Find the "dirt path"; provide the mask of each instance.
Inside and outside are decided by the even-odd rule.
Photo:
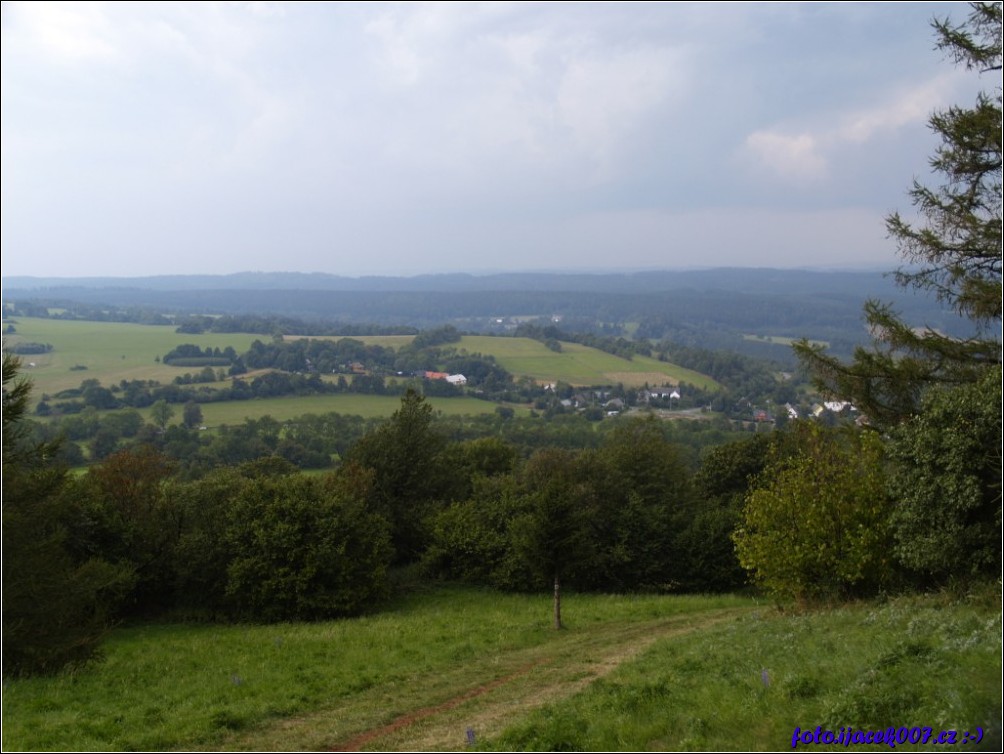
[[[742,615],[744,609],[724,609],[624,625],[585,627],[568,631],[543,645],[511,653],[447,673],[417,678],[405,685],[373,688],[334,708],[283,721],[227,741],[224,749],[351,751],[367,750],[400,751],[458,750],[464,748],[470,734],[481,740],[497,734],[532,710],[573,695],[638,655],[658,640],[687,634]]]

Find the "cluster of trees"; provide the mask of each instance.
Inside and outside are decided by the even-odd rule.
[[[366,324],[349,324],[314,321],[310,322],[299,319],[274,315],[234,314],[225,314],[220,316],[197,315],[189,315],[177,321],[176,331],[180,333],[199,334],[207,332],[216,333],[239,333],[285,335],[341,336],[388,335],[413,335],[418,333],[418,328],[406,326],[382,326]]]
[[[930,292],[973,326],[971,337],[950,337],[930,327],[914,327],[881,302],[869,301],[864,309],[868,326],[877,338],[870,348],[859,347],[848,364],[803,341],[795,349],[822,391],[853,402],[867,417],[871,428],[862,433],[836,436],[807,431],[792,451],[772,461],[769,479],[748,497],[742,529],[735,536],[741,559],[760,583],[779,595],[803,597],[839,596],[849,591],[883,589],[898,577],[924,586],[999,574],[1001,566],[1001,498],[1002,132],[1001,60],[1002,4],[974,3],[964,25],[935,22],[939,48],[968,69],[997,75],[996,92],[980,94],[972,108],[955,107],[933,114],[929,125],[942,140],[930,164],[945,182],[934,188],[915,182],[910,194],[920,219],[915,225],[896,213],[887,218],[887,228],[910,266],[896,273],[900,285]]]
[[[393,417],[364,435],[362,423],[334,415],[303,418],[286,427],[267,418],[226,430],[202,447],[200,434],[175,425],[108,457],[81,476],[66,475],[53,443],[28,435],[23,415],[28,383],[16,380],[16,360],[5,359],[4,434],[5,673],[45,671],[89,657],[109,620],[166,615],[265,621],[328,618],[364,610],[385,592],[387,568],[396,563],[423,562],[429,574],[514,588],[536,588],[545,572],[579,588],[672,589],[704,577],[682,568],[688,541],[698,542],[703,534],[680,538],[698,508],[691,467],[695,452],[666,441],[665,426],[653,421],[628,424],[605,434],[594,451],[543,448],[528,455],[498,436],[452,440],[447,429],[461,434],[470,427],[439,425],[423,395],[410,391]],[[287,458],[290,448],[307,448],[313,441],[341,435],[345,463],[325,476],[300,476]],[[212,451],[220,465],[184,475],[173,457],[195,460]],[[485,515],[480,529],[503,525],[483,541],[463,542],[470,534],[462,520]],[[718,551],[731,562],[731,580],[717,581],[717,589],[738,585],[740,575],[724,538]],[[493,540],[507,540],[500,555],[510,568],[508,580],[498,579]],[[44,561],[24,554],[36,542],[46,543]],[[508,511],[517,512],[515,529],[503,523]],[[495,428],[516,421],[498,416]],[[18,558],[35,570],[26,575]],[[470,558],[474,546],[487,549]]]
[[[193,344],[182,344],[165,354],[163,358],[163,363],[178,366],[230,366],[238,357],[232,346],[228,346],[222,350],[218,347],[214,348],[207,346],[204,350]]]
[[[14,354],[23,355],[44,354],[52,351],[53,347],[51,344],[34,342],[20,342],[4,348]]]
[[[49,672],[91,658],[111,623],[128,618],[174,615],[233,620],[305,620],[355,614],[385,594],[390,548],[386,522],[367,504],[372,475],[354,466],[323,477],[291,475],[293,467],[276,457],[218,470],[195,482],[179,480],[168,457],[149,447],[117,453],[79,477],[70,476],[48,460],[52,446],[25,441],[17,414],[23,411],[27,383],[14,381],[16,367],[5,359],[3,501],[3,675]]]
[[[525,337],[537,340],[556,350],[560,350],[560,341],[573,342],[600,350],[625,359],[629,360],[635,355],[652,356],[651,347],[647,339],[639,340],[631,340],[621,337],[588,331],[579,331],[569,328],[566,322],[562,328],[548,323],[526,322],[520,324],[513,333],[517,337]]]

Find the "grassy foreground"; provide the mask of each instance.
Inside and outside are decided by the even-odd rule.
[[[3,750],[118,750],[141,749],[301,750],[566,749],[616,750],[675,749],[789,749],[794,726],[928,726],[964,730],[984,729],[983,741],[964,748],[993,749],[1000,744],[1000,604],[952,603],[934,598],[914,598],[792,616],[742,597],[568,596],[564,606],[568,630],[552,631],[547,596],[502,595],[480,590],[443,588],[400,599],[378,614],[345,621],[264,626],[196,626],[156,625],[119,629],[108,639],[104,662],[56,678],[6,680],[3,697]]]

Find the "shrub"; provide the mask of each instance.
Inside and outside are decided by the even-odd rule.
[[[776,596],[803,599],[828,599],[873,592],[890,583],[893,572],[892,554],[891,502],[886,492],[881,441],[875,433],[850,430],[828,430],[814,424],[797,424],[790,441],[773,448],[773,458],[747,498],[742,522],[734,537],[740,562],[750,573],[754,581]]]

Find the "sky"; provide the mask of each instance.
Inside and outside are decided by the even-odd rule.
[[[994,84],[956,66],[935,48],[932,17],[964,21],[969,7],[961,3],[163,3],[2,3],[2,135],[0,237],[3,276],[115,276],[286,271],[365,275],[516,271],[621,271],[729,266],[893,269],[900,262],[883,220],[894,209],[909,217],[912,179],[934,183],[927,164],[938,142],[926,123],[933,109],[973,103],[976,91]]]

